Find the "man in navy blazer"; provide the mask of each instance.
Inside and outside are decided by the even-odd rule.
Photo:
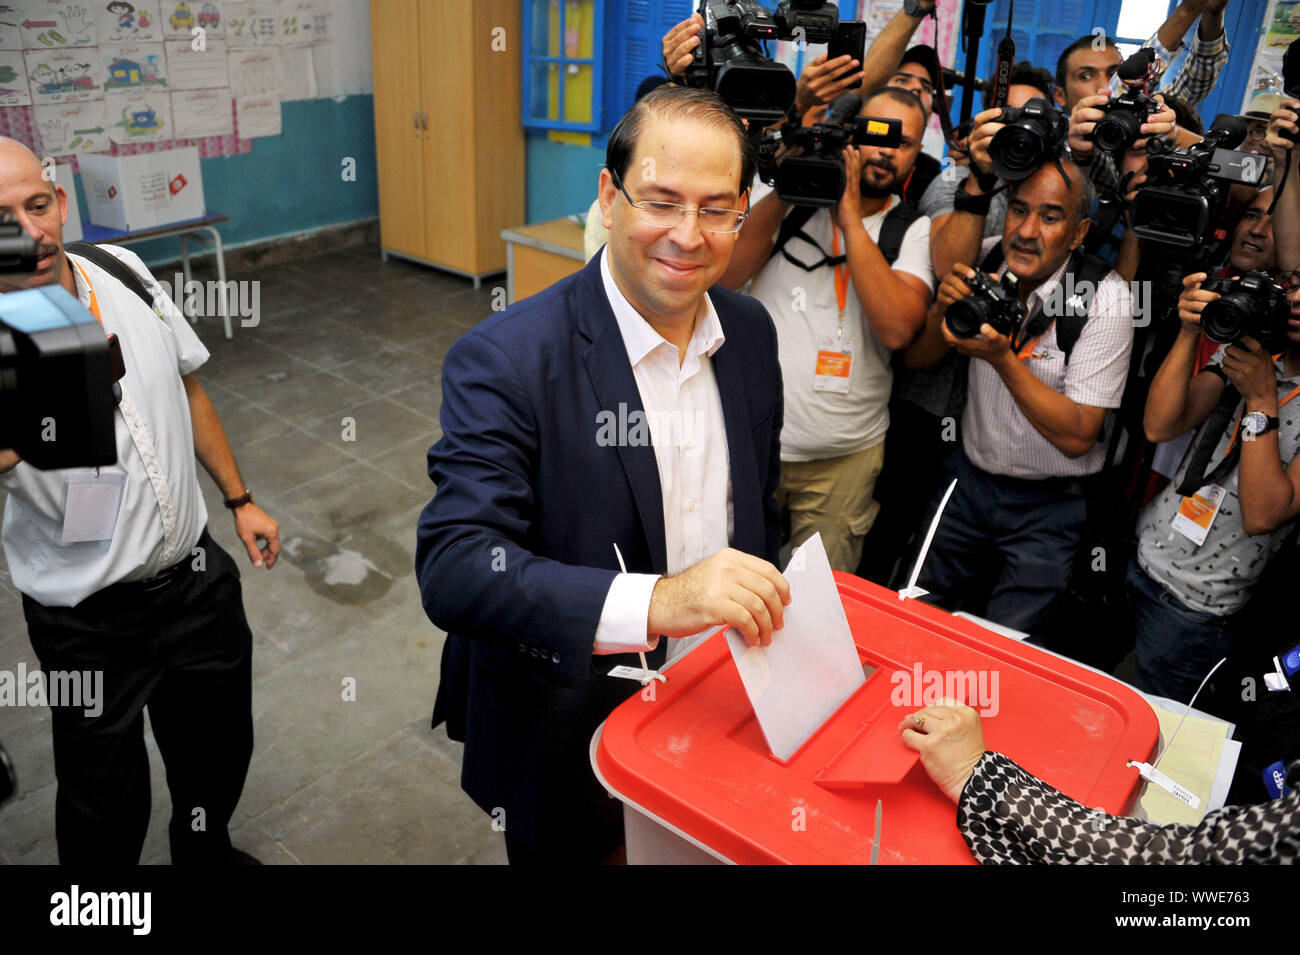
[[[634,105],[611,136],[599,192],[609,242],[584,269],[481,323],[454,344],[443,364],[442,439],[428,452],[428,471],[437,491],[419,521],[416,567],[426,614],[447,636],[432,725],[445,721],[451,738],[465,741],[462,787],[505,831],[510,862],[602,862],[621,842],[621,805],[605,793],[592,773],[587,751],[595,728],[640,685],[606,675],[616,665],[640,666],[635,650],[646,650],[653,667],[663,662],[667,643],[722,623],[737,627],[754,645],[767,645],[782,621],[789,590],[774,564],[781,542],[777,503],[782,394],[774,324],[760,303],[714,284],[727,268],[756,162],[741,120],[712,92],[665,85]]]

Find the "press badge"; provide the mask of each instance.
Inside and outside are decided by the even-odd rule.
[[[824,336],[820,341],[814,379],[814,390],[833,392],[844,394],[848,393],[853,355],[853,341],[842,337]]]
[[[1193,495],[1183,498],[1172,522],[1173,529],[1179,532],[1199,546],[1203,544],[1226,495],[1225,489],[1217,485],[1206,485]]]
[[[65,475],[64,517],[61,544],[111,540],[115,529],[126,482],[126,471],[99,469],[72,471]]]

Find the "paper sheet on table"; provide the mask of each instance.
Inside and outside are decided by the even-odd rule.
[[[769,748],[779,759],[788,759],[866,679],[819,534],[815,535],[794,553],[784,575],[790,586],[791,602],[784,610],[784,628],[775,632],[768,648],[749,647],[734,627],[726,630],[725,637]]]
[[[1159,720],[1163,755],[1159,761],[1159,770],[1199,797],[1201,801],[1200,808],[1194,809],[1157,786],[1148,784],[1140,802],[1149,820],[1159,824],[1182,823],[1197,825],[1209,811],[1225,743],[1233,728],[1232,724],[1189,714],[1174,739],[1172,748],[1165,750],[1181,719],[1182,708],[1172,711],[1161,705],[1153,705],[1154,710]]]

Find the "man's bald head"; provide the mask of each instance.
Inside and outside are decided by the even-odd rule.
[[[67,192],[55,182],[45,177],[42,161],[25,145],[9,137],[0,137],[0,215],[11,217],[38,243],[38,258],[36,271],[27,273],[0,274],[0,292],[44,286],[57,283],[75,294],[75,285],[66,265],[62,245],[62,228],[66,220]]]

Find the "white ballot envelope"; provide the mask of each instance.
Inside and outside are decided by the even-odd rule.
[[[766,741],[773,755],[785,761],[865,682],[864,673],[819,533],[795,551],[784,574],[790,586],[791,602],[784,611],[784,629],[774,631],[769,648],[750,647],[736,629],[728,627],[725,637]]]

